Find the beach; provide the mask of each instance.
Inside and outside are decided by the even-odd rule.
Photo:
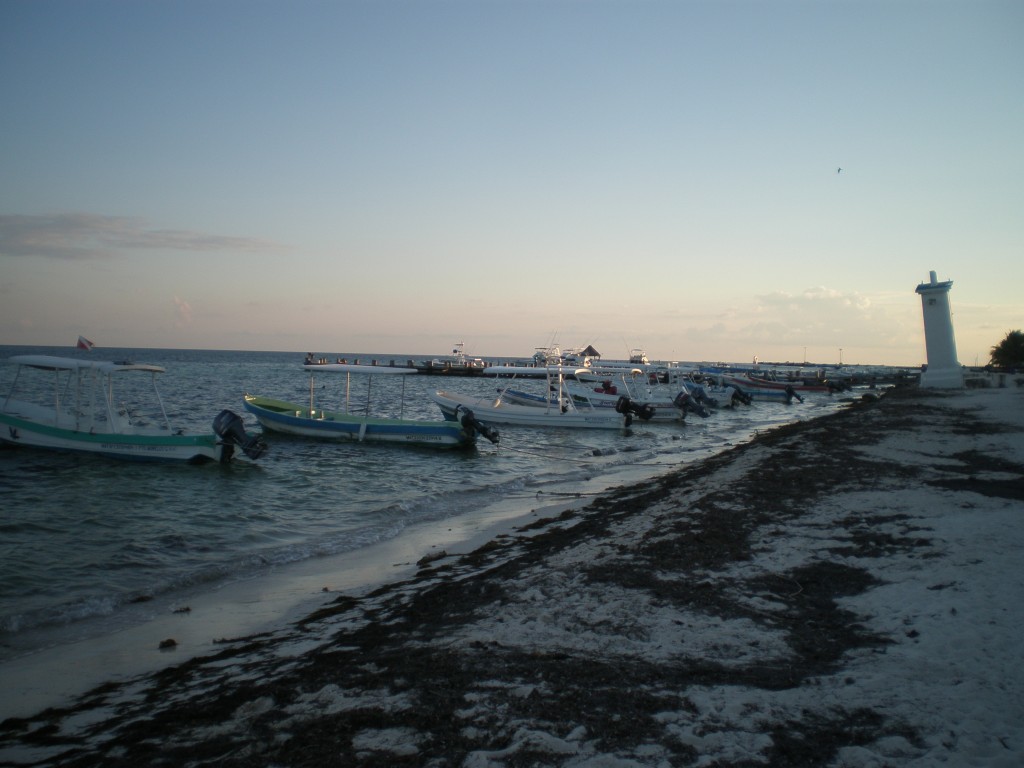
[[[1024,763],[1024,658],[1020,638],[1024,578],[1020,566],[1024,532],[1024,388],[948,392],[905,389],[862,400],[833,415],[773,429],[701,462],[591,499],[575,497],[535,504],[513,528],[486,536],[440,537],[407,556],[408,565],[366,588],[334,584],[317,606],[246,637],[222,638],[209,652],[178,662],[170,652],[158,669],[108,682],[33,715],[10,717],[0,725],[0,763],[17,765],[434,766],[557,766],[942,765],[1015,766]]]

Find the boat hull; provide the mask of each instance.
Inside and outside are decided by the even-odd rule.
[[[444,447],[467,447],[475,444],[477,433],[455,421],[436,421],[366,417],[316,409],[311,417],[308,406],[246,394],[243,405],[254,416],[264,429],[296,436],[327,440],[361,442],[375,442]]]
[[[739,388],[750,394],[769,392],[785,392],[789,387],[799,393],[816,392],[828,392],[831,388],[826,384],[809,384],[797,381],[793,382],[768,380],[754,377],[736,376],[722,376],[725,384]]]
[[[754,401],[783,402],[781,403],[789,402],[793,397],[786,389],[766,388],[763,387],[759,388],[747,388],[742,391]],[[794,388],[797,394],[804,391],[802,390],[798,391]],[[715,397],[715,390],[710,393]]]
[[[620,399],[624,395],[630,398],[634,403],[650,405],[654,410],[654,414],[648,421],[663,422],[680,422],[685,420],[685,412],[674,401],[674,397],[679,391],[674,392],[672,396],[664,395],[653,395],[650,391],[637,393],[624,386],[621,392],[605,392],[589,387],[584,382],[567,382],[567,391],[575,398],[586,400],[595,407],[602,408],[615,408]]]
[[[615,411],[621,395],[593,392],[589,392],[585,389],[577,390],[567,387],[567,391],[573,399],[578,409],[582,412],[591,407],[600,411],[607,410]],[[502,392],[502,399],[510,404],[530,407],[551,408],[555,407],[555,400],[517,390],[508,389]],[[650,406],[654,409],[654,415],[644,421],[650,422],[680,422],[684,420],[684,415],[681,409],[669,402],[635,401]]]
[[[221,462],[225,446],[213,435],[179,435],[164,433],[109,433],[87,432],[47,425],[3,412],[0,416],[0,442],[11,445],[95,455],[130,461],[203,463],[209,461]]]
[[[564,412],[557,407],[551,407],[511,404],[506,402],[481,399],[440,391],[431,396],[439,406],[446,419],[454,419],[458,408],[470,409],[478,420],[486,424],[496,424],[535,427],[606,429],[623,429],[626,425],[624,416],[608,409],[569,410]]]

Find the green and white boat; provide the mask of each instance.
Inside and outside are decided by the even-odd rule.
[[[173,427],[168,419],[157,384],[157,376],[166,370],[158,365],[111,362],[43,355],[21,355],[8,358],[8,362],[19,366],[10,390],[0,404],[0,443],[98,455],[124,460],[202,463],[209,461],[225,463],[233,458],[237,447],[250,459],[256,459],[267,449],[259,436],[247,437],[238,415],[227,409],[218,414],[209,433],[189,433]],[[131,407],[115,394],[115,380],[126,376],[139,377],[151,377],[152,390],[146,404],[133,403]],[[147,405],[149,414],[140,415]],[[138,390],[132,383],[125,388]]]
[[[351,402],[351,375],[392,376],[416,375],[416,369],[339,363],[311,363],[302,367],[310,373],[309,402],[301,404],[247,394],[243,397],[245,407],[265,429],[297,436],[338,441],[369,442],[441,447],[467,447],[475,445],[478,434],[495,443],[499,440],[498,431],[479,423],[470,409],[463,408],[446,420],[430,420],[388,417],[371,415],[370,378],[366,388],[366,401],[354,406]],[[343,410],[330,410],[319,407],[314,399],[316,375],[325,373],[345,374],[345,392]],[[404,389],[403,385],[399,412],[404,414]]]

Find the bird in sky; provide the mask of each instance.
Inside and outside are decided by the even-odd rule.
[[[843,169],[840,167],[838,168],[837,169],[837,174],[841,173]]]

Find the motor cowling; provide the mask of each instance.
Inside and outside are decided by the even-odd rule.
[[[710,417],[710,411],[702,404],[696,401],[687,391],[684,390],[677,394],[673,401],[674,405],[681,410],[684,414],[689,411],[695,413],[704,418]]]
[[[731,399],[734,403],[737,401],[745,405],[749,405],[753,402],[751,396],[743,390],[738,387],[734,387]]]
[[[464,428],[470,431],[475,431],[493,444],[498,444],[500,437],[498,430],[479,421],[471,410],[460,405],[456,409],[456,415],[459,422]]]
[[[645,403],[634,403],[628,396],[620,396],[616,402],[615,411],[626,416],[626,426],[630,426],[633,415],[645,421],[650,420],[655,414],[655,408],[649,404]]]
[[[242,419],[232,411],[225,409],[218,414],[213,423],[213,429],[224,445],[221,461],[227,463],[233,456],[235,446],[239,447],[250,459],[256,460],[266,452],[268,446],[259,435],[248,436],[245,430]]]
[[[702,384],[697,384],[687,388],[691,396],[699,403],[712,408],[720,406],[718,400],[710,395]]]

